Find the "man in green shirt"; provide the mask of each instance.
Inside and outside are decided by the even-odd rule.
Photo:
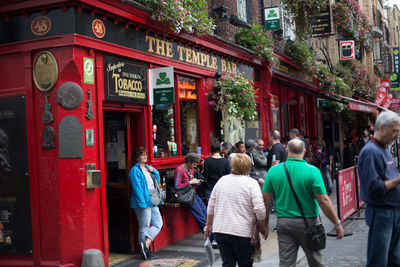
[[[289,184],[284,170],[283,163],[278,164],[278,165],[271,167],[266,176],[263,188],[264,200],[268,211],[272,198],[275,197],[275,203],[276,213],[278,218],[276,227],[278,235],[280,266],[295,266],[299,247],[301,246],[306,255],[309,266],[323,266],[322,261],[322,256],[320,251],[312,251],[306,247],[306,227]],[[292,181],[293,187],[298,197],[304,211],[306,217],[310,225],[318,223],[319,207],[320,206],[324,214],[334,223],[337,235],[337,239],[342,239],[344,232],[341,223],[334,210],[332,203],[327,195],[320,170],[314,166],[308,164],[303,158],[305,151],[304,142],[299,139],[294,139],[289,141],[287,146],[288,156],[286,165]],[[267,213],[267,224],[269,218]]]

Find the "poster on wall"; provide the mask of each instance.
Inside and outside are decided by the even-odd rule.
[[[104,80],[105,98],[112,100],[128,101],[147,104],[147,63],[127,58],[118,57],[109,55],[104,55]]]
[[[14,211],[13,204],[9,203],[0,203],[0,252],[11,252],[15,250],[14,241]]]

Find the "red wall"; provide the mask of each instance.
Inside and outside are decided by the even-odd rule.
[[[26,95],[28,149],[29,159],[29,179],[31,195],[33,247],[33,257],[36,265],[59,266],[66,264],[70,266],[80,266],[83,251],[90,248],[95,248],[105,251],[109,250],[104,239],[103,231],[106,227],[106,211],[102,204],[104,197],[103,189],[93,189],[87,190],[85,186],[85,164],[94,162],[99,170],[99,145],[98,132],[99,128],[98,113],[94,104],[94,117],[91,121],[85,118],[87,94],[87,88],[92,90],[92,102],[96,102],[97,95],[95,86],[83,84],[82,69],[82,57],[89,57],[87,49],[68,47],[60,48],[41,49],[30,53],[25,53],[0,56],[0,66],[6,66],[0,74],[1,83],[0,88],[0,97],[12,95]],[[50,92],[49,100],[54,121],[46,126],[42,121],[43,108],[45,101],[44,93],[38,90],[32,80],[32,64],[37,54],[43,50],[50,51],[55,57],[58,63],[59,75],[57,83]],[[70,159],[59,159],[58,126],[66,115],[75,115],[82,124],[83,158]],[[57,88],[65,82],[75,82],[83,88],[84,100],[77,108],[70,110],[65,109],[56,103]],[[52,126],[55,131],[55,140],[56,148],[50,149],[42,149],[42,131],[47,126]],[[25,258],[20,256],[9,256],[2,254],[0,258],[2,266],[15,264]],[[85,129],[94,129],[95,135],[95,147],[85,147]],[[33,264],[27,262],[21,264],[27,266]]]

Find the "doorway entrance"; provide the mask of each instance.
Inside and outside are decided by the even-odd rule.
[[[104,111],[103,117],[106,172],[107,209],[108,219],[108,224],[109,244],[110,252],[118,252],[129,253],[136,250],[137,228],[136,220],[133,211],[130,207],[130,196],[131,192],[129,179],[128,175],[133,163],[132,157],[134,149],[140,146],[144,146],[143,112],[140,110],[136,111]]]

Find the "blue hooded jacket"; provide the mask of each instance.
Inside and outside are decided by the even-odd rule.
[[[145,176],[141,168],[139,162],[133,166],[129,174],[130,181],[132,189],[131,202],[131,208],[145,208],[153,206],[151,200]],[[159,183],[160,177],[159,173],[154,167],[152,173],[155,177],[157,184]],[[150,167],[152,166],[144,164],[146,168]]]

